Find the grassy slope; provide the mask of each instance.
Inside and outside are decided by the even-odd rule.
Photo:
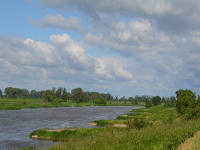
[[[200,128],[200,120],[184,121],[177,121],[176,117],[176,113],[174,108],[166,108],[159,106],[160,107],[155,107],[142,109],[138,110],[133,110],[138,112],[137,116],[144,117],[148,121],[152,123],[152,125],[141,129],[140,130],[123,128],[111,128],[95,129],[90,129],[89,135],[86,130],[88,129],[80,129],[81,131],[74,132],[76,136],[73,136],[73,132],[70,132],[70,136],[67,136],[67,142],[60,143],[49,148],[51,150],[58,150],[56,149],[62,150],[69,149],[88,150],[92,149],[99,150],[106,149],[113,150],[117,149],[122,150],[134,149],[135,150],[171,150],[175,149],[188,138],[192,137]],[[53,133],[58,136],[60,133]],[[101,132],[95,132],[99,130]],[[132,113],[130,116],[132,117]]]
[[[68,137],[68,142],[60,143],[59,145],[55,145],[50,148],[51,150],[58,149],[98,149],[136,149],[134,150],[147,149],[151,150],[153,149],[157,150],[162,149],[174,149],[183,142],[186,138],[193,136],[194,133],[200,129],[200,120],[185,122],[174,122],[173,120],[177,117],[174,108],[169,108],[165,109],[162,107],[151,107],[153,108],[148,108],[136,110],[133,111],[138,113],[135,115],[141,117],[150,122],[154,125],[143,129],[139,130],[132,129],[128,130],[116,128],[107,130],[108,129],[99,129],[101,130],[94,129],[90,130],[89,132],[83,129],[81,132],[79,130],[75,135],[73,131],[69,137],[69,133],[67,133]],[[88,103],[76,104],[71,101],[67,102],[63,102],[62,105],[57,105],[55,106],[50,103],[45,102],[41,99],[14,99],[2,98],[0,101],[0,110],[30,108],[53,107],[88,106],[92,106],[94,103]],[[131,102],[108,102],[107,106],[131,106]],[[200,142],[199,138],[197,138],[191,142],[191,149],[196,150],[200,148]],[[117,123],[124,123],[124,120],[118,120]],[[130,120],[133,114],[127,114]],[[125,118],[127,117],[121,116],[119,118]],[[140,103],[139,105],[144,105],[144,103]],[[60,136],[56,132],[55,135]]]
[[[186,123],[184,122],[180,123],[182,122],[171,124],[167,124],[151,127],[150,126],[140,130],[133,130],[135,129],[127,130],[129,129],[125,130],[124,129],[120,130],[116,130],[104,131],[98,134],[90,136],[87,136],[79,139],[73,140],[75,139],[70,139],[66,142],[61,143],[57,145],[52,146],[49,150],[66,150],[64,149],[72,150],[76,149],[81,150],[94,150],[92,149],[99,150],[105,149],[114,150],[118,149],[121,150],[129,150],[127,149],[134,150],[163,150],[176,149],[178,145],[179,145],[194,134],[198,129],[199,131],[199,125],[200,121],[190,121]]]

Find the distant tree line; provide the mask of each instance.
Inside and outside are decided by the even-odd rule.
[[[0,91],[0,95],[1,95],[8,98],[38,98],[38,99],[42,98],[42,94],[43,95],[45,91],[44,90],[42,91],[31,90],[30,92],[26,89],[15,88],[11,87],[6,87],[4,93],[5,95],[2,94],[2,91]]]
[[[40,90],[42,91],[31,90],[30,92],[26,89],[15,88],[11,87],[7,87],[6,89],[5,87],[4,95],[1,89],[0,90],[0,97],[15,98],[36,98],[41,99],[42,97],[45,101],[49,102],[53,102],[54,99],[57,99],[57,101],[62,101],[73,100],[77,103],[86,102],[90,101],[94,102],[98,99],[99,102],[104,100],[105,99],[108,101],[117,101],[132,102],[134,106],[138,104],[138,102],[144,102],[148,104],[150,105],[148,106],[157,105],[160,103],[167,103],[172,101],[176,101],[176,98],[172,96],[170,97],[164,97],[160,98],[159,96],[153,96],[155,97],[145,95],[141,96],[136,95],[136,96],[127,98],[124,96],[120,98],[119,99],[117,95],[113,96],[109,93],[104,93],[84,91],[83,92],[82,88],[76,88],[71,90],[71,92],[67,92],[67,89],[62,87],[55,88],[55,87],[49,90]]]

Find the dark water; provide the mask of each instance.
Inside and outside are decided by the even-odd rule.
[[[40,140],[36,140],[29,138],[29,134],[34,131],[43,128],[54,128],[52,129],[61,128],[66,128],[64,127],[73,128],[82,128],[95,127],[87,124],[93,121],[102,119],[104,120],[115,119],[117,116],[126,114],[133,109],[137,109],[142,107],[128,106],[91,106],[89,107],[74,107],[52,108],[29,109],[15,110],[0,110],[0,150],[16,150],[22,147],[30,145],[36,145],[40,147],[45,147],[49,146],[55,142],[50,141]]]

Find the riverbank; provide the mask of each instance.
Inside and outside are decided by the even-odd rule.
[[[95,104],[91,101],[90,101],[86,103],[80,103],[78,104],[73,101],[70,100],[66,102],[62,102],[59,104],[55,104],[47,102],[46,102],[42,99],[27,99],[9,98],[0,98],[0,110],[14,110],[27,109],[44,108],[62,107],[77,107],[94,106],[100,106],[96,104]],[[131,102],[126,102],[126,103],[122,101],[110,101],[106,104],[108,105],[101,105],[104,106],[133,106]],[[138,106],[143,106],[146,104],[143,102],[139,102]]]
[[[71,149],[98,149],[96,150],[105,149],[132,149],[141,150],[146,149],[167,150],[172,149],[170,150],[175,150],[182,143],[187,139],[193,136],[200,128],[200,120],[194,120],[188,121],[177,119],[175,108],[165,108],[161,106],[156,107],[139,109],[133,111],[138,113],[137,114],[129,113],[125,117],[131,117],[133,116],[137,118],[143,118],[143,121],[149,122],[148,126],[144,126],[144,128],[140,128],[139,130],[133,126],[130,128],[123,128],[109,127],[105,128],[83,129],[76,129],[72,131],[67,130],[63,130],[60,132],[51,132],[47,133],[47,131],[41,130],[37,132],[44,131],[40,136],[44,136],[48,137],[52,136],[55,137],[55,135],[58,137],[66,138],[67,142],[60,143],[52,146],[48,149],[53,150],[58,150]],[[124,120],[118,120],[119,122],[123,123],[127,121],[126,119]],[[111,122],[116,121],[116,120],[111,120]],[[129,118],[128,120],[134,120]],[[38,135],[36,132],[34,134]]]

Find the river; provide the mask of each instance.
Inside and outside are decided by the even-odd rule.
[[[25,146],[31,145],[35,145],[38,147],[47,147],[55,143],[51,141],[40,140],[36,140],[29,138],[29,134],[34,131],[39,129],[46,128],[56,129],[57,128],[88,128],[95,127],[87,124],[95,120],[106,120],[115,119],[118,115],[123,115],[129,112],[133,109],[137,109],[142,107],[132,106],[90,106],[88,107],[67,107],[47,108],[33,109],[11,110],[0,110],[0,150],[17,150]]]

